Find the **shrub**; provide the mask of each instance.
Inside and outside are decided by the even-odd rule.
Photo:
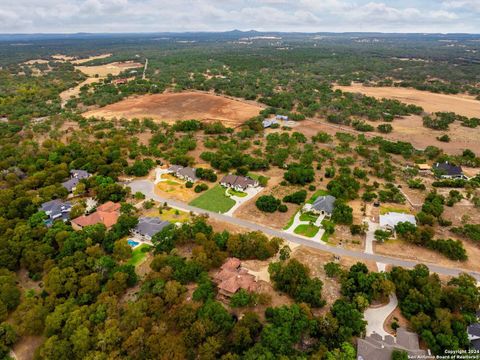
[[[439,141],[444,142],[448,142],[446,143],[450,142],[450,137],[446,134],[442,135],[442,136],[435,138]]]
[[[194,184],[190,181],[187,181],[185,185],[187,189],[188,188],[192,188]]]
[[[264,212],[268,212],[271,213],[275,212],[278,208],[281,202],[277,199],[271,195],[263,195],[258,198],[255,204],[258,209]]]
[[[342,271],[340,264],[332,262],[331,262],[324,264],[324,269],[327,276],[331,278],[338,277],[336,276],[341,275]]]
[[[284,197],[283,200],[283,202],[285,202],[297,204],[301,204],[306,201],[307,191],[305,190],[300,190]]]
[[[393,130],[393,128],[391,124],[381,124],[377,126],[377,130],[382,133],[391,133]]]
[[[391,232],[382,230],[381,229],[377,229],[374,234],[375,239],[379,242],[382,243],[390,238],[391,234]]]
[[[279,204],[278,211],[284,213],[288,211],[288,207],[284,204],[281,204],[280,206]]]
[[[304,185],[313,181],[315,176],[314,171],[312,166],[307,166],[300,164],[291,164],[288,168],[284,175],[285,180],[292,184],[297,184]]]
[[[208,189],[208,185],[201,183],[203,184],[199,184],[195,186],[194,190],[197,194],[198,193],[202,192]]]
[[[342,202],[336,201],[332,215],[332,219],[335,223],[340,224],[350,225],[353,221],[353,209],[349,206]]]
[[[446,239],[439,239],[437,240],[432,240],[427,243],[427,247],[433,250],[438,251],[450,259],[455,260],[466,261],[468,258],[466,251],[463,246],[462,242],[458,240]]]
[[[308,189],[310,190],[308,191],[315,191],[316,190],[316,186],[314,185],[309,185]]]

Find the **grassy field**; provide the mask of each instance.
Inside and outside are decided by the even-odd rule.
[[[210,189],[189,203],[191,205],[197,207],[214,212],[220,213],[224,213],[231,209],[235,204],[236,202],[225,195],[225,190],[221,185],[217,185]]]
[[[307,202],[307,203],[311,204],[320,196],[325,196],[329,194],[327,190],[320,189],[315,192]]]
[[[130,265],[136,266],[142,262],[145,258],[147,254],[146,249],[150,249],[151,247],[150,245],[146,244],[141,244],[132,251],[132,256],[130,260],[129,260],[127,264]]]
[[[380,209],[380,214],[383,215],[384,215],[390,212],[394,212],[401,213],[410,214],[410,211],[405,207],[406,208],[399,207],[395,207],[381,206]]]
[[[181,222],[179,223],[181,223],[189,221],[191,217],[189,213],[187,212],[171,208],[169,209],[162,209],[162,213],[159,212],[158,208],[154,208],[149,211],[143,215],[149,217],[158,217],[162,219],[162,220],[169,221],[173,223]]]
[[[243,197],[247,196],[247,193],[241,191],[237,191],[233,189],[228,189],[228,193],[233,196],[239,197]]]
[[[313,237],[318,233],[319,229],[319,227],[313,225],[305,224],[301,224],[294,229],[294,233],[300,235],[302,235],[308,237]]]
[[[305,212],[300,215],[300,220],[303,221],[314,222],[318,219],[318,215],[313,214],[311,213]]]

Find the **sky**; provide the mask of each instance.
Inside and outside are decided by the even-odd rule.
[[[480,0],[290,0],[79,0],[0,0],[0,33],[25,33],[126,32],[163,32],[247,30],[296,32],[349,32],[353,31],[364,32],[457,32],[480,33]]]

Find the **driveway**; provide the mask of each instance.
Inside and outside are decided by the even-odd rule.
[[[411,260],[405,260],[383,255],[365,253],[338,247],[315,241],[292,234],[260,224],[222,214],[215,213],[191,206],[182,202],[168,199],[159,196],[154,193],[154,184],[148,180],[136,180],[129,183],[133,193],[140,191],[148,198],[154,199],[159,202],[167,202],[171,207],[189,212],[191,211],[198,214],[206,214],[212,218],[220,221],[227,222],[252,231],[260,231],[270,236],[279,237],[288,241],[314,248],[339,256],[345,256],[354,258],[363,261],[373,261],[407,268],[411,268],[418,264],[425,264],[433,272],[444,275],[455,276],[465,272],[471,275],[480,282],[480,273],[461,269],[441,266],[431,263],[420,262]]]
[[[229,197],[237,203],[227,212],[223,214],[230,216],[233,216],[234,212],[242,205],[254,197],[263,190],[263,187],[249,187],[244,191],[247,195],[248,196],[240,197],[232,195]],[[227,189],[224,190],[227,191]]]
[[[385,331],[383,325],[390,314],[394,311],[398,304],[397,296],[394,294],[390,296],[389,303],[381,307],[374,308],[370,308],[366,309],[364,313],[364,317],[367,322],[366,331],[366,335],[368,336],[375,332],[376,333],[384,337],[390,334]]]
[[[325,231],[321,225],[321,221],[322,221],[324,216],[320,215],[314,224],[315,226],[319,227],[319,231],[312,237],[307,237],[302,235],[296,234],[295,234],[294,230],[300,225],[307,225],[311,223],[309,222],[300,220],[300,216],[302,215],[302,211],[298,211],[295,215],[292,224],[288,229],[284,230],[284,232],[306,239],[317,242],[324,243],[325,245],[325,243],[322,239],[322,237]]]
[[[375,241],[375,232],[378,228],[378,224],[375,223],[368,219],[366,221],[368,225],[368,229],[366,233],[365,249],[365,253],[369,254],[373,254],[373,241]]]

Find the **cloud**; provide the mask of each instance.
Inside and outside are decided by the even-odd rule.
[[[132,32],[181,31],[222,31],[236,28],[246,30],[253,29],[273,31],[359,31],[452,32],[463,31],[480,32],[478,17],[472,16],[472,11],[480,11],[480,0],[445,0],[405,1],[401,3],[393,0],[230,0],[31,0],[0,0],[5,3],[0,6],[0,32],[76,32],[80,31],[97,32]]]

